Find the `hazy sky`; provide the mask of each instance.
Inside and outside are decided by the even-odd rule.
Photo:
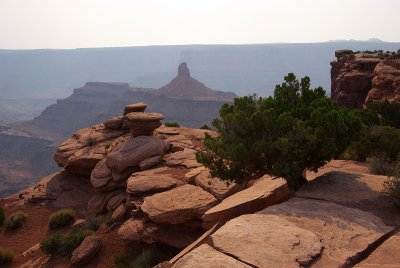
[[[400,42],[400,0],[195,0],[0,0],[0,48],[18,49],[25,48],[68,48],[179,44],[230,44],[292,42],[321,42],[334,39],[351,39],[364,40],[374,37],[387,41]]]

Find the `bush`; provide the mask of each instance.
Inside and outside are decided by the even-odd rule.
[[[73,209],[61,209],[50,216],[48,224],[50,229],[54,229],[70,225],[75,221],[76,213]]]
[[[119,268],[124,268],[129,266],[129,260],[126,254],[122,253],[117,253],[112,256],[112,260],[116,267]]]
[[[93,235],[93,231],[88,229],[82,228],[73,231],[66,235],[60,232],[57,232],[44,239],[40,244],[40,247],[42,251],[48,254],[58,254],[64,256],[70,253],[81,244],[85,237]]]
[[[399,200],[400,200],[400,161],[397,165],[397,166],[393,175],[394,176],[389,177],[389,178],[384,184],[384,191],[391,196]]]
[[[10,230],[14,230],[21,227],[24,221],[26,221],[26,220],[28,216],[27,214],[21,211],[17,211],[17,212],[9,216],[6,221],[5,224],[6,229]]]
[[[165,126],[170,127],[180,127],[180,125],[176,122],[167,122],[166,121]]]
[[[293,73],[285,77],[285,82],[276,86],[273,97],[264,98],[251,96],[236,98],[233,104],[224,104],[220,110],[220,118],[214,119],[213,124],[220,135],[214,138],[206,134],[205,141],[206,152],[197,152],[197,160],[209,168],[213,176],[230,181],[242,182],[252,176],[260,176],[266,173],[285,178],[291,188],[296,189],[308,181],[303,176],[306,169],[315,171],[331,159],[340,155],[348,146],[351,140],[358,136],[362,125],[359,116],[355,113],[345,108],[339,106],[326,97],[325,92],[321,87],[310,89],[310,79],[305,77],[298,81]]]
[[[369,160],[370,162],[370,171],[372,174],[390,176],[394,175],[396,167],[396,162],[390,162],[386,157],[382,156],[374,156]]]
[[[211,128],[207,125],[206,124],[204,125],[199,129],[211,130]]]
[[[86,224],[86,228],[93,231],[97,231],[102,225],[111,226],[113,222],[112,215],[111,213],[108,213],[104,215],[100,215],[95,217],[91,217],[87,218]]]
[[[2,264],[6,264],[12,262],[13,258],[14,258],[14,254],[12,250],[5,248],[0,247],[0,265]]]
[[[5,216],[3,207],[0,206],[0,227],[3,226],[5,220]]]
[[[172,257],[166,252],[156,247],[152,247],[150,248],[144,249],[138,257],[130,263],[129,268],[150,268],[154,266],[163,261],[170,259]]]

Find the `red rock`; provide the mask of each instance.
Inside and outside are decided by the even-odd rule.
[[[71,264],[77,266],[81,266],[86,264],[90,262],[97,254],[100,251],[101,247],[101,238],[97,236],[88,236],[82,241],[81,245],[76,248],[73,252],[71,258]]]

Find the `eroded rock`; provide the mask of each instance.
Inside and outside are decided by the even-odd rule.
[[[97,236],[88,236],[82,241],[81,245],[76,248],[73,252],[71,258],[71,264],[75,266],[81,266],[86,264],[90,262],[97,254],[100,251],[102,243],[101,242],[101,238]]]

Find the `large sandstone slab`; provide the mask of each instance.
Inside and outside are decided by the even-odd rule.
[[[205,170],[198,174],[195,178],[195,184],[213,195],[220,201],[221,201],[227,197],[244,189],[246,185],[242,184],[237,184],[233,182],[222,181],[221,179],[211,176],[209,170]]]
[[[200,219],[203,213],[218,203],[214,196],[203,190],[199,187],[191,185],[183,185],[183,186],[145,198],[141,210],[145,213],[155,222],[177,224],[185,222],[194,219]]]
[[[281,217],[272,215],[248,214],[250,215],[243,215],[228,222],[211,236],[211,244],[216,250],[234,257],[241,261],[252,265],[256,267],[293,267],[306,266],[319,256],[323,248],[319,236],[305,229],[299,227]]]
[[[354,267],[361,268],[380,268],[384,267],[393,268],[400,268],[400,233],[391,237],[371,253],[367,258]]]
[[[112,152],[107,155],[107,163],[110,168],[114,169],[119,172],[121,172],[130,167],[138,166],[140,162],[146,159],[156,156],[162,155],[169,150],[170,144],[166,141],[164,141],[152,136],[138,136],[140,137],[131,138],[126,141],[118,150]]]
[[[219,204],[207,211],[203,216],[203,220],[205,227],[209,227],[219,221],[222,222],[244,214],[254,213],[255,212],[261,210],[266,207],[282,201],[288,197],[290,193],[287,183],[284,179],[280,178],[273,179],[269,176],[264,176],[257,181],[254,185],[225,199]]]
[[[203,244],[184,256],[175,263],[171,268],[189,268],[193,267],[202,268],[249,268],[251,267],[237,260],[214,249],[207,244]]]
[[[202,164],[197,162],[196,157],[196,152],[198,151],[191,149],[184,149],[183,151],[179,151],[171,154],[166,157],[165,159],[168,166],[182,166],[188,168],[188,169],[202,166]]]
[[[314,264],[315,267],[336,267],[350,263],[354,257],[365,252],[370,245],[394,229],[384,224],[381,219],[367,212],[352,208],[349,208],[335,203],[294,197],[288,201],[277,205],[267,208],[257,213],[265,215],[276,215],[285,219],[295,224],[299,227],[303,228],[312,232],[320,237],[324,248],[323,254]]]

